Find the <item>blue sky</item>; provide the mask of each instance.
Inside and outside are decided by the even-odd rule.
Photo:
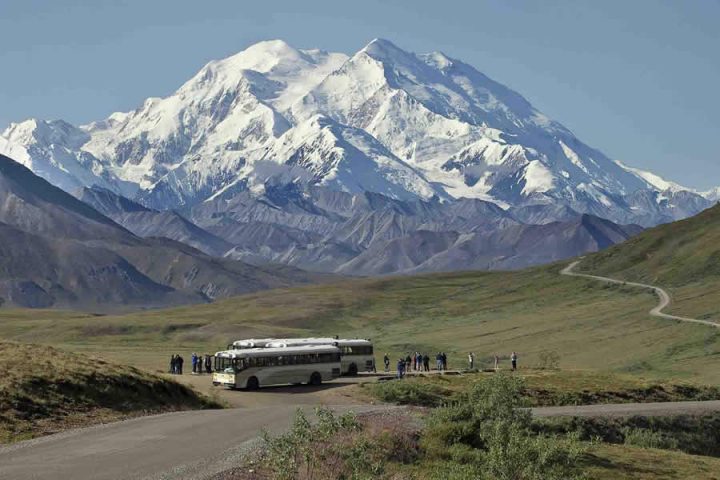
[[[299,48],[316,48],[353,53],[375,37],[387,38],[406,50],[421,52],[439,50],[473,65],[489,76],[520,92],[543,112],[567,126],[583,141],[630,165],[647,169],[694,188],[706,188],[720,184],[720,0],[662,1],[546,1],[395,1],[273,1],[97,0],[0,0],[0,128],[28,117],[62,118],[76,124],[103,118],[112,112],[134,109],[146,97],[168,95],[208,61],[230,55],[261,39],[281,38]]]

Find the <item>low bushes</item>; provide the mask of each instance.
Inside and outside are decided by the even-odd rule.
[[[452,391],[434,383],[425,382],[421,379],[405,379],[401,380],[392,380],[366,385],[372,395],[381,400],[387,402],[405,405],[412,405],[430,407],[438,407],[447,401],[452,395]]]
[[[563,434],[574,433],[584,440],[596,440],[616,444],[625,444],[647,448],[656,448],[682,451],[689,454],[720,457],[720,413],[701,416],[640,417],[620,418],[589,418],[579,417],[569,418],[539,419],[534,421],[533,428],[537,433]]]
[[[274,437],[264,433],[265,448],[260,461],[261,467],[255,478],[290,480],[373,479],[385,477],[391,465],[416,462],[419,452],[418,435],[405,415],[370,415],[359,417],[351,413],[338,416],[328,409],[318,407],[316,411],[317,421],[313,423],[299,410],[293,425],[287,433]]]
[[[576,465],[585,450],[575,435],[555,436],[533,431],[531,413],[523,408],[526,403],[521,394],[524,386],[522,380],[516,377],[501,374],[477,383],[467,392],[463,393],[453,404],[436,409],[429,417],[421,442],[429,461],[435,460],[433,469],[437,478],[478,478],[518,480],[544,480],[577,478]]]

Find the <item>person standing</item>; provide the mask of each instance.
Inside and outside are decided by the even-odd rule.
[[[212,373],[212,356],[208,355],[206,357],[206,370],[208,374]]]
[[[426,354],[424,355],[423,356],[424,369],[426,372],[430,372],[430,366],[429,368],[430,359],[429,355]]]
[[[405,365],[404,372],[406,373],[410,371],[412,359],[409,353],[404,360],[404,367]]]
[[[412,370],[417,370],[417,352],[415,352],[412,356],[411,363],[412,361]]]
[[[443,371],[446,371],[447,369],[447,356],[445,352],[442,352],[441,356],[442,362],[442,367]]]
[[[176,373],[182,376],[183,372],[183,368],[184,360],[182,356],[178,354],[176,358]]]
[[[398,379],[402,379],[404,375],[405,364],[405,360],[401,358],[400,358],[397,363],[397,377]]]
[[[517,369],[517,357],[518,359],[517,353],[513,351],[511,354],[511,359],[512,371],[516,371]]]
[[[385,368],[385,373],[389,372],[390,359],[389,358],[388,353],[385,353],[383,360]]]
[[[197,355],[194,351],[191,356],[192,372],[194,374],[198,373],[197,372]]]
[[[469,370],[473,370],[474,368],[474,353],[472,352],[471,351],[468,355],[468,360]]]
[[[176,358],[174,354],[171,356],[170,363],[170,371],[169,369],[170,374],[175,374],[176,372]]]
[[[422,372],[423,368],[423,355],[420,353],[417,354],[416,365],[416,370]]]
[[[499,357],[496,353],[494,356],[494,369],[496,372],[499,371]]]
[[[437,371],[441,371],[442,369],[442,355],[439,351],[436,356],[436,365]]]

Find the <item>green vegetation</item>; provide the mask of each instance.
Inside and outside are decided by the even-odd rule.
[[[0,339],[49,345],[68,351],[87,353],[154,371],[165,371],[170,354],[195,352],[210,353],[224,348],[228,342],[242,337],[328,335],[358,336],[375,339],[378,359],[387,351],[393,360],[414,351],[432,355],[439,350],[449,353],[449,368],[464,369],[468,351],[475,353],[476,367],[490,368],[494,355],[500,355],[502,369],[508,369],[508,352],[519,351],[524,398],[535,405],[681,400],[718,398],[718,389],[699,385],[720,383],[720,370],[710,367],[720,354],[720,329],[649,317],[648,312],[658,301],[651,292],[636,288],[559,275],[566,262],[515,272],[467,272],[373,279],[359,279],[244,295],[212,304],[108,316],[62,311],[0,310]],[[580,271],[664,286],[673,297],[672,314],[720,320],[720,207],[715,207],[692,219],[652,229],[625,243],[585,258],[579,266]],[[651,447],[676,448],[668,436],[680,436],[693,453],[711,454],[693,434],[700,426],[624,424],[608,427],[618,438],[590,446],[585,465],[598,478],[614,478],[621,472],[629,478],[673,477],[678,472],[693,472],[681,478],[703,478],[703,468],[717,468],[715,460]],[[42,398],[33,383],[0,385],[0,400],[27,390],[29,398],[36,397],[34,414],[23,416],[25,409],[3,410],[1,430],[16,437],[75,421],[72,413],[61,410],[66,403],[86,412],[85,418],[125,415],[165,408],[186,408],[187,404],[164,399],[162,405],[137,403],[125,406],[95,404],[93,395],[65,394],[61,387],[42,390]],[[389,383],[366,389],[384,401],[435,406],[467,397],[476,387],[468,375]],[[550,433],[558,439],[520,435],[520,444],[529,456],[562,448],[568,429]],[[436,470],[454,478],[445,468],[451,460],[436,458],[424,471]],[[487,450],[469,444],[452,448],[481,450],[483,469],[487,468]],[[151,383],[162,380],[131,370]],[[642,467],[637,458],[653,462],[651,467]],[[415,463],[399,470],[413,471]],[[699,466],[697,471],[689,470],[694,461]],[[5,364],[19,363],[13,356]],[[91,376],[82,380],[93,385]]]
[[[515,480],[584,478],[600,480],[629,479],[716,479],[720,450],[720,415],[613,419],[571,418],[533,419],[528,411],[520,408],[529,405],[526,393],[531,390],[527,380],[517,375],[500,374],[483,377],[464,390],[456,390],[452,401],[429,410],[422,422],[408,411],[336,416],[325,410],[318,411],[318,421],[313,423],[300,413],[289,433],[275,437],[266,436],[266,443],[258,461],[222,475],[223,479],[263,478],[316,479],[354,478],[359,479],[381,478],[401,480],[442,479],[511,479]],[[431,385],[417,382],[408,390],[396,390],[402,392],[417,392],[417,387]],[[412,385],[412,380],[387,383]],[[458,387],[453,378],[448,391]],[[251,468],[256,476],[245,476]],[[588,376],[586,383],[594,381]]]
[[[371,415],[360,418],[350,413],[338,417],[329,409],[320,408],[316,410],[317,421],[313,423],[299,410],[290,431],[275,437],[264,434],[264,447],[258,462],[260,469],[253,478],[262,478],[284,480],[307,479],[321,480],[389,478],[396,469],[394,465],[416,461],[419,453],[416,432],[405,422],[401,423],[391,417],[380,415]]]
[[[425,429],[415,432],[406,413],[366,418],[364,422],[351,415],[337,417],[327,410],[318,410],[318,421],[313,425],[300,412],[290,432],[275,438],[267,436],[260,467],[279,479],[395,478],[545,480],[579,478],[578,462],[587,448],[572,435],[544,435],[532,430],[532,420],[529,412],[518,408],[522,382],[516,377],[500,375],[478,383],[452,405],[435,409],[427,416]],[[388,419],[403,417],[399,423]]]
[[[176,410],[220,407],[216,403],[202,397],[192,390],[173,381],[149,374],[135,368],[112,364],[102,360],[64,352],[49,347],[0,342],[0,363],[5,366],[0,377],[0,443],[12,442],[69,428],[90,425],[138,415]]]
[[[523,379],[523,388],[522,395],[529,406],[588,405],[610,403],[639,403],[702,400],[720,400],[720,388],[683,382],[660,382],[645,380],[632,375],[587,371],[560,371],[526,370],[517,374]],[[401,381],[395,380],[361,385],[361,388],[375,398],[384,402],[433,407],[454,401],[461,395],[469,391],[478,383],[498,375],[494,373],[467,373],[462,375],[407,376]]]
[[[249,294],[211,304],[110,316],[51,311],[0,310],[0,338],[25,342],[48,343],[74,351],[98,353],[107,358],[155,370],[164,368],[170,354],[182,351],[215,352],[236,338],[262,336],[327,335],[360,336],[376,339],[379,355],[387,351],[394,358],[416,350],[431,355],[440,350],[449,353],[450,368],[463,368],[468,351],[475,352],[478,367],[488,367],[497,353],[505,366],[510,350],[520,352],[520,368],[533,367],[600,370],[631,373],[649,378],[685,379],[711,383],[720,383],[720,370],[705,366],[720,354],[720,330],[711,327],[691,325],[650,317],[647,312],[657,303],[651,291],[558,275],[566,262],[517,272],[468,272],[374,279],[360,279]],[[652,229],[623,244],[583,259],[580,270],[668,286],[674,300],[672,309],[676,314],[720,319],[720,241],[720,206],[692,219]]]
[[[715,206],[692,218],[654,228],[621,244],[587,257],[578,267],[578,271],[645,283],[656,284],[666,289],[673,296],[673,304],[668,312],[684,316],[720,321],[720,232],[720,206]]]
[[[575,465],[585,449],[573,436],[553,437],[531,431],[532,419],[521,394],[524,387],[521,378],[500,374],[474,384],[470,390],[461,394],[453,404],[436,409],[429,416],[422,443],[426,453],[423,461],[432,465],[433,475],[439,478],[451,477],[461,470],[464,478],[513,479],[523,480],[568,479],[578,477]]]
[[[224,348],[232,339],[271,335],[354,335],[376,339],[378,356],[387,351],[394,359],[415,350],[431,354],[441,349],[449,354],[449,368],[464,368],[467,352],[474,351],[478,367],[490,367],[494,353],[500,355],[505,368],[510,350],[520,352],[520,367],[541,366],[548,350],[558,352],[557,366],[566,369],[597,369],[629,372],[653,378],[691,379],[710,383],[720,381],[720,370],[705,368],[705,363],[720,352],[720,332],[708,327],[691,326],[649,317],[646,312],[657,302],[653,294],[628,287],[605,285],[595,281],[559,276],[562,264],[519,272],[487,273],[464,273],[349,281],[331,285],[318,285],[246,295],[213,304],[145,312],[121,316],[95,316],[68,312],[0,310],[0,338],[25,342],[48,343],[74,351],[102,354],[105,358],[155,370],[164,369],[171,353],[198,351],[209,353]]]
[[[720,457],[720,415],[716,414],[698,416],[642,417],[618,418],[549,418],[536,420],[534,427],[537,431],[550,432],[557,434],[576,433],[581,439],[586,441],[597,440],[608,443],[632,445],[640,447],[682,451],[689,454]]]
[[[401,405],[410,405],[430,407],[438,407],[452,398],[456,391],[438,384],[438,382],[426,382],[419,378],[408,378],[400,381],[393,380],[375,383],[361,384],[361,387],[366,389],[372,396],[384,402],[400,404]]]

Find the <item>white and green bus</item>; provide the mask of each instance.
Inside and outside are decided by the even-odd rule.
[[[358,374],[360,371],[373,372],[375,371],[374,349],[372,341],[365,339],[354,339],[322,338],[309,338],[278,339],[267,343],[265,347],[284,347],[286,348],[307,345],[333,345],[339,347],[341,354],[341,374],[353,376]]]
[[[331,345],[306,345],[295,347],[234,349],[215,353],[214,361],[215,372],[213,376],[213,384],[233,389],[240,388],[255,390],[262,386],[288,384],[300,384],[319,385],[324,381],[328,381],[338,377],[341,371],[340,349]]]

